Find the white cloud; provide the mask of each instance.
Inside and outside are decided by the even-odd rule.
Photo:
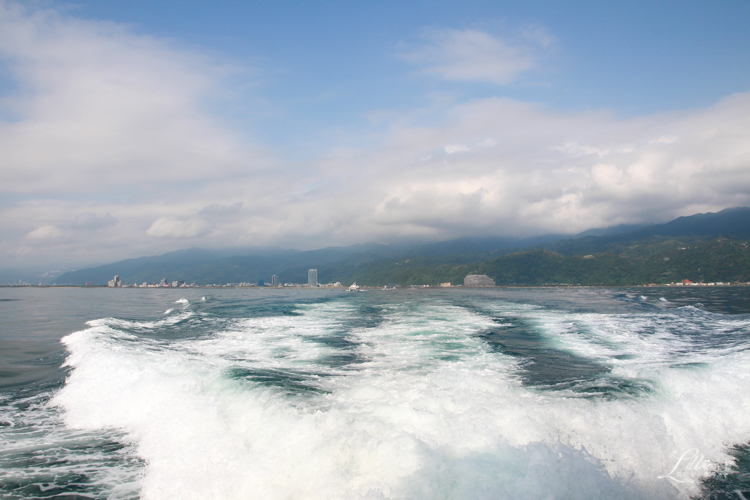
[[[62,235],[62,231],[55,227],[50,225],[46,225],[38,228],[28,233],[25,237],[29,239],[36,240],[48,240],[56,238]]]
[[[561,113],[509,99],[483,99],[442,110],[431,127],[409,125],[408,117],[394,118],[392,127],[372,148],[326,156],[298,171],[281,170],[248,177],[218,176],[185,198],[178,187],[162,183],[163,195],[157,200],[123,202],[37,201],[0,207],[0,252],[8,259],[48,259],[56,255],[73,256],[80,261],[108,260],[160,253],[188,246],[222,246],[271,245],[306,248],[371,241],[392,241],[402,237],[440,239],[476,234],[525,235],[552,232],[571,232],[621,223],[649,222],[734,206],[750,205],[750,93],[734,95],[704,109],[625,119],[601,112]],[[88,229],[96,232],[84,243],[57,232],[84,212],[117,215],[118,224]],[[464,145],[460,154],[446,154],[445,146]],[[23,236],[31,232],[47,240]]]
[[[560,113],[509,99],[484,99],[450,108],[430,127],[404,126],[409,120],[399,120],[378,149],[340,160],[341,165],[356,165],[357,176],[350,174],[336,197],[338,214],[328,213],[321,197],[298,208],[323,220],[339,219],[337,230],[340,234],[359,235],[359,241],[411,235],[445,238],[473,234],[530,234],[546,232],[572,232],[624,222],[644,222],[750,204],[750,94],[738,94],[705,109],[625,119],[601,112]],[[439,150],[450,154],[432,154]]]
[[[212,227],[209,223],[200,218],[180,219],[169,217],[162,217],[153,222],[153,223],[145,233],[149,236],[155,237],[178,238],[191,238],[203,236],[210,232]]]
[[[118,220],[109,213],[107,213],[103,216],[99,216],[95,213],[89,212],[84,212],[77,215],[70,225],[71,228],[78,229],[98,229],[117,224]]]
[[[20,89],[2,102],[18,119],[0,121],[0,192],[11,195],[0,198],[0,262],[1,266],[64,259],[75,263],[100,262],[164,252],[187,246],[238,246],[262,244],[304,248],[410,238],[444,239],[477,234],[517,235],[577,231],[614,224],[664,220],[681,215],[750,204],[750,92],[731,96],[707,108],[626,119],[602,111],[560,112],[506,98],[490,98],[461,103],[446,99],[423,109],[382,113],[378,126],[385,131],[361,141],[344,135],[341,142],[369,144],[356,149],[331,148],[315,159],[285,164],[268,160],[269,154],[223,123],[200,103],[209,92],[221,91],[224,68],[202,55],[154,38],[140,36],[113,24],[77,20],[49,11],[30,11],[0,2],[0,55]],[[440,77],[507,82],[536,66],[534,54],[482,32],[449,30],[433,33],[428,43],[406,57]],[[545,45],[545,32],[525,33],[532,47]]]
[[[229,205],[215,203],[205,207],[200,210],[199,214],[205,217],[218,218],[224,218],[236,216],[240,213],[244,202],[240,201]]]
[[[421,67],[423,73],[450,80],[491,82],[497,84],[506,84],[512,82],[522,73],[532,69],[537,66],[534,44],[512,45],[505,40],[482,31],[470,30],[442,29],[425,31],[426,43],[411,50],[406,51],[399,55],[401,59]],[[543,46],[552,42],[550,37],[543,37],[543,30],[529,31],[529,39]]]
[[[444,150],[447,154],[451,154],[461,152],[466,152],[470,151],[470,150],[469,146],[462,144],[449,144],[444,147]]]
[[[154,182],[190,182],[247,171],[264,153],[246,142],[235,132],[221,125],[203,106],[207,94],[220,92],[221,78],[228,68],[198,53],[181,49],[166,41],[134,34],[121,26],[109,23],[78,20],[50,10],[31,10],[18,5],[0,2],[0,56],[10,77],[16,80],[19,90],[3,98],[2,105],[16,119],[0,122],[0,169],[3,173],[3,192],[32,193],[66,191],[70,193],[118,192]]]
[[[463,144],[449,144],[444,147],[444,151],[448,154],[460,153],[465,152],[476,151],[483,148],[489,148],[494,146],[498,143],[492,139],[487,139],[484,141],[476,144],[472,146],[470,146]]]

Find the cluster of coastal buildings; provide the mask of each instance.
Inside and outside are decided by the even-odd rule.
[[[144,282],[140,285],[136,284],[130,285],[123,285],[120,279],[119,275],[115,275],[113,279],[108,281],[107,287],[122,288],[129,288],[138,287],[147,288],[170,287],[174,288],[183,287],[196,286],[195,284],[189,285],[182,281],[174,281],[168,282],[166,278],[162,278],[159,283],[152,283]]]
[[[278,275],[273,275],[269,284],[262,279],[255,283],[245,282],[209,285],[202,286],[223,287],[295,287],[300,288],[305,287],[310,288],[314,287],[325,288],[338,288],[342,287],[341,282],[322,284],[318,282],[318,273],[317,269],[310,269],[308,272],[308,281],[306,284],[292,283],[287,283],[281,284]],[[141,284],[123,285],[119,275],[115,275],[113,279],[108,281],[108,287],[112,287],[117,288],[121,287],[130,288],[136,287],[145,288],[155,288],[168,287],[172,288],[185,287],[194,287],[199,286],[194,284],[187,284],[183,281],[168,281],[163,277],[159,283],[152,283],[144,282]],[[486,275],[467,275],[464,280],[464,287],[495,287],[495,282]],[[449,282],[439,284],[442,289],[461,285],[453,285]],[[411,288],[429,288],[431,285],[412,285]],[[395,285],[389,285],[385,288],[395,288]]]
[[[246,282],[206,285],[201,286],[214,287],[305,287],[336,288],[342,287],[341,282],[323,284],[318,282],[317,268],[308,270],[308,283],[304,284],[294,283],[287,283],[281,284],[278,275],[272,275],[271,280],[268,284],[262,278],[255,283]],[[119,275],[115,275],[113,279],[108,281],[108,287],[119,288],[158,288],[165,287],[169,288],[188,287],[197,287],[196,283],[188,284],[183,281],[168,281],[163,277],[159,283],[154,282],[150,284],[146,281],[141,284],[123,285]]]
[[[750,282],[701,282],[693,282],[687,279],[680,282],[676,282],[665,284],[650,284],[645,286],[704,286],[720,286],[743,285],[750,285]]]

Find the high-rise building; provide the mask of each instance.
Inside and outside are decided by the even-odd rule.
[[[469,287],[495,287],[495,281],[490,278],[486,275],[467,275],[464,280],[464,286]]]
[[[276,275],[272,275],[271,280],[271,286],[274,287],[278,287],[279,285],[279,277]]]
[[[317,269],[310,269],[308,272],[308,285],[311,287],[316,287],[318,286],[317,273]]]
[[[119,276],[120,275],[115,275],[113,280],[109,280],[108,283],[108,287],[120,287],[122,286],[121,283]]]

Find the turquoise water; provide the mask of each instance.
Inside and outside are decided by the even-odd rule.
[[[749,488],[750,432],[750,291],[743,288],[687,289],[551,289],[424,290],[370,291],[354,294],[332,290],[0,289],[0,488],[3,498],[341,498],[738,498]]]

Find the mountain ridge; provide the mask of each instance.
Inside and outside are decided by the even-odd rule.
[[[200,284],[220,284],[269,280],[272,274],[280,275],[281,282],[307,282],[307,268],[317,268],[320,282],[338,281],[345,282],[357,280],[357,275],[380,276],[384,281],[388,276],[401,277],[392,282],[405,284],[420,275],[437,279],[441,276],[454,276],[446,269],[494,269],[489,263],[505,256],[532,251],[549,251],[563,258],[608,253],[622,258],[641,259],[639,252],[661,252],[660,244],[673,238],[680,238],[678,245],[693,244],[697,241],[722,237],[739,239],[750,238],[750,207],[737,207],[716,212],[680,217],[666,223],[641,226],[629,231],[622,226],[585,231],[572,237],[552,234],[529,238],[487,237],[465,237],[442,242],[410,245],[369,243],[304,251],[266,249],[262,252],[240,255],[226,255],[227,250],[216,251],[199,248],[184,249],[155,256],[130,259],[61,274],[55,281],[60,284],[85,285],[88,281],[98,285],[104,284],[117,273],[126,284],[158,281],[162,278]],[[592,235],[590,231],[610,231],[609,234]],[[548,259],[537,264],[543,268],[549,264]]]

